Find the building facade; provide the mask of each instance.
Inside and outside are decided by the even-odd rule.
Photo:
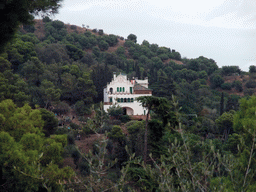
[[[107,113],[108,108],[113,105],[117,105],[121,106],[123,110],[123,114],[131,116],[135,116],[146,115],[147,113],[147,109],[143,107],[142,106],[137,100],[136,102],[136,98],[142,96],[152,96],[152,90],[148,89],[148,79],[143,80],[133,79],[131,80],[127,79],[127,75],[122,74],[120,73],[117,77],[115,73],[114,73],[112,81],[109,83],[107,85],[104,89],[104,109]]]

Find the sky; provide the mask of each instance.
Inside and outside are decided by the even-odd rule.
[[[135,34],[137,37],[137,41],[140,45],[143,40],[173,49],[181,53],[181,57],[194,58],[201,56],[214,59],[219,67],[226,66],[238,66],[244,71],[248,71],[250,65],[256,65],[256,52],[255,48],[256,42],[256,0],[162,0],[67,0],[63,0],[59,13],[54,16],[53,19],[80,26],[84,25],[88,25],[90,29],[103,29],[104,33],[122,36],[126,39],[129,34]]]

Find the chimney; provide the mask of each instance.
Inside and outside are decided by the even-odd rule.
[[[117,79],[116,78],[116,72],[113,72],[113,80]]]

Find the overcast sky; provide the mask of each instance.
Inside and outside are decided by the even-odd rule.
[[[181,57],[194,58],[201,56],[214,59],[219,66],[236,65],[247,72],[250,65],[256,65],[256,53],[255,49],[256,41],[256,0],[158,0],[64,0],[58,14],[52,19],[57,19],[67,23],[78,25],[78,26],[87,25],[92,29],[103,29],[105,33],[119,35],[125,37],[132,33],[137,36],[138,44],[144,40],[173,49],[181,53]]]

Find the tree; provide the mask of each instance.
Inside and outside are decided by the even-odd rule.
[[[223,91],[221,95],[220,108],[220,116],[223,114],[224,110],[224,94]]]
[[[12,39],[20,24],[31,24],[33,19],[33,15],[37,15],[41,13],[45,15],[57,13],[58,8],[60,7],[60,2],[63,0],[54,0],[50,1],[44,0],[39,1],[19,0],[14,0],[10,1],[6,1],[1,3],[0,10],[0,21],[1,25],[0,34],[1,38],[0,43],[0,53],[3,52],[5,45]]]
[[[102,40],[99,42],[99,47],[101,51],[105,51],[108,50],[109,46],[109,45],[106,41]]]
[[[113,106],[109,107],[108,111],[109,115],[116,118],[116,119],[120,119],[119,118],[123,113],[123,112],[122,108],[118,105],[111,105]]]
[[[217,88],[221,86],[224,82],[224,79],[219,75],[213,75],[213,77],[212,75],[210,79],[211,85],[213,88]]]
[[[252,65],[249,67],[249,72],[252,73],[256,73],[256,66]]]
[[[0,155],[1,181],[0,191],[42,191],[46,189],[56,191],[63,191],[62,183],[66,180],[71,179],[74,173],[71,169],[67,167],[61,169],[57,166],[62,158],[63,148],[67,143],[67,138],[65,135],[61,136],[56,136],[53,138],[45,138],[42,130],[44,123],[41,117],[41,113],[38,109],[32,110],[27,104],[19,108],[10,100],[5,100],[0,103]]]
[[[43,121],[44,119],[44,124],[43,129],[46,136],[48,137],[52,134],[54,133],[56,127],[57,129],[58,125],[58,120],[54,114],[54,113],[47,110],[43,108],[41,109],[40,110],[41,114]]]
[[[159,110],[157,111],[162,111],[164,112],[162,113],[167,112],[163,110],[163,108],[167,102],[168,101],[164,98],[162,98],[151,96],[141,96],[135,99],[141,103],[143,107],[147,108],[146,123],[145,127],[144,144],[144,148],[143,159],[146,164],[147,158],[147,149],[148,141],[147,143],[148,133],[148,126],[149,116],[150,112],[153,108]]]
[[[215,120],[217,121],[215,121],[218,128],[219,133],[224,135],[223,136],[223,137],[225,141],[227,140],[229,135],[233,133],[233,118],[235,111],[232,110],[228,112],[225,112],[220,116]]]
[[[129,34],[127,37],[127,39],[134,42],[135,44],[137,41],[137,36],[133,34]]]
[[[56,88],[52,82],[45,80],[42,83],[42,85],[40,87],[43,99],[44,99],[45,104],[45,108],[48,108],[49,103],[54,102],[58,102],[61,94],[61,90],[60,89],[56,89]]]

